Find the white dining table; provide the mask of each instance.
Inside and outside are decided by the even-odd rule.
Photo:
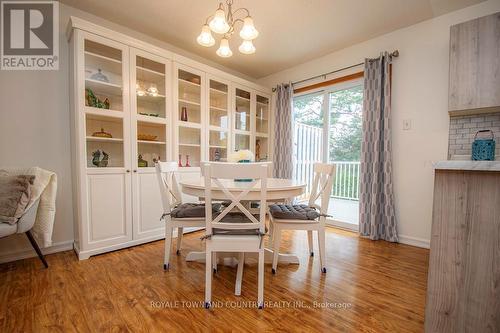
[[[294,180],[274,178],[267,178],[267,198],[268,202],[282,202],[305,193],[306,183]],[[179,181],[183,193],[202,199],[205,195],[205,181],[203,177],[202,178]],[[247,188],[248,182],[237,182],[233,180],[228,180],[220,179],[221,183],[226,187],[229,192],[236,194]],[[256,201],[260,200],[260,193],[261,189],[259,180],[244,199],[247,201]],[[290,254],[280,254],[278,258],[279,263],[298,264],[299,261],[297,256]],[[186,261],[194,261],[205,262],[205,252],[190,252],[186,257]],[[212,199],[217,200],[227,200],[227,196],[221,191],[212,191]],[[272,263],[273,255],[273,250],[265,247],[265,263]],[[232,265],[236,264],[233,259],[225,263]],[[229,254],[223,255],[223,257],[233,257]]]

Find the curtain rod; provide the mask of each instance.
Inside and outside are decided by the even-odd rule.
[[[364,64],[364,62],[363,62],[356,64],[352,65],[342,68],[326,73],[319,75],[314,76],[309,78],[294,82],[291,83],[292,86],[298,84],[315,79],[322,77],[326,78],[326,76],[342,71],[359,66]],[[399,56],[399,52],[397,49],[388,55],[391,57],[397,57]],[[272,91],[275,92],[277,88],[273,88]],[[374,60],[379,58],[381,57],[379,57],[372,59]]]

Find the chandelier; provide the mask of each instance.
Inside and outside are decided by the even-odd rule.
[[[215,40],[211,33],[212,32],[222,35],[219,48],[215,53],[221,57],[229,57],[233,54],[229,45],[229,40],[236,30],[235,28],[237,23],[241,22],[243,26],[239,32],[240,36],[243,40],[238,49],[242,54],[251,54],[255,53],[255,47],[252,42],[259,34],[255,27],[254,28],[253,20],[248,9],[244,8],[240,8],[234,11],[232,10],[233,0],[226,0],[226,6],[221,1],[218,8],[215,13],[207,18],[202,28],[201,34],[197,37],[197,41],[201,46],[210,47],[215,44]],[[240,12],[245,15],[240,18],[234,18]]]

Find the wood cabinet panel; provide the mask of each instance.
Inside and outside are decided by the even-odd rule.
[[[500,328],[500,172],[443,171],[437,170],[435,178],[434,203],[425,323],[426,332],[498,332]]]
[[[500,12],[494,14],[452,26],[450,30],[449,110],[452,111],[500,107]]]

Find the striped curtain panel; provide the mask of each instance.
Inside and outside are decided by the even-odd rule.
[[[360,235],[368,237],[373,240],[381,239],[392,242],[398,242],[397,227],[395,214],[392,175],[392,154],[390,120],[391,112],[390,55],[385,51],[378,59],[365,59],[364,72],[364,95],[363,112],[361,162],[360,209],[359,229]]]
[[[293,175],[293,143],[292,120],[292,104],[293,88],[291,84],[282,84],[277,86],[276,91],[276,97],[274,127],[274,143],[273,147],[274,157],[274,165],[273,176],[277,178],[282,178],[291,179]]]

